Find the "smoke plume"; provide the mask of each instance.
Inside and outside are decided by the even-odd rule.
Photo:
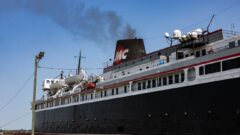
[[[104,11],[96,7],[86,7],[84,3],[80,1],[72,0],[14,0],[0,0],[0,11],[5,11],[24,10],[40,16],[47,16],[53,20],[57,24],[74,35],[76,37],[80,37],[88,39],[97,42],[104,42],[110,40],[115,40],[121,38],[134,38],[136,34],[136,30],[127,23],[125,23],[122,19],[116,12],[112,11]]]

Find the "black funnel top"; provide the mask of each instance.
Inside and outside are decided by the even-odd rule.
[[[130,60],[135,59],[142,56],[146,55],[145,47],[144,44],[143,39],[128,39],[124,40],[118,40],[117,43],[115,52],[114,61],[114,65],[116,65]]]

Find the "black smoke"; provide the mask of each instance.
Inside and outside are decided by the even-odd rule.
[[[104,11],[97,7],[86,7],[84,3],[80,1],[72,0],[0,0],[0,11],[5,11],[9,12],[17,10],[25,10],[34,14],[41,16],[47,16],[53,20],[57,24],[69,32],[75,37],[80,37],[88,39],[95,42],[99,42],[103,43],[109,40],[115,40],[123,38],[134,38],[136,34],[136,30],[129,25],[128,23],[124,22],[122,18],[114,11]]]

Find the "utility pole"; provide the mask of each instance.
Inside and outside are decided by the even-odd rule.
[[[34,135],[35,129],[35,107],[36,93],[37,78],[37,69],[39,61],[41,60],[44,55],[44,52],[38,52],[40,53],[35,56],[34,72],[34,79],[33,94],[32,109],[32,131],[31,135]]]

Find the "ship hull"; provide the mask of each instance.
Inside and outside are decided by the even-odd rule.
[[[150,134],[173,135],[235,135],[240,134],[240,92],[239,88],[240,78],[226,80],[190,86],[160,91],[107,100],[96,102],[53,109],[36,112],[36,132],[55,133],[81,133],[122,134]]]

